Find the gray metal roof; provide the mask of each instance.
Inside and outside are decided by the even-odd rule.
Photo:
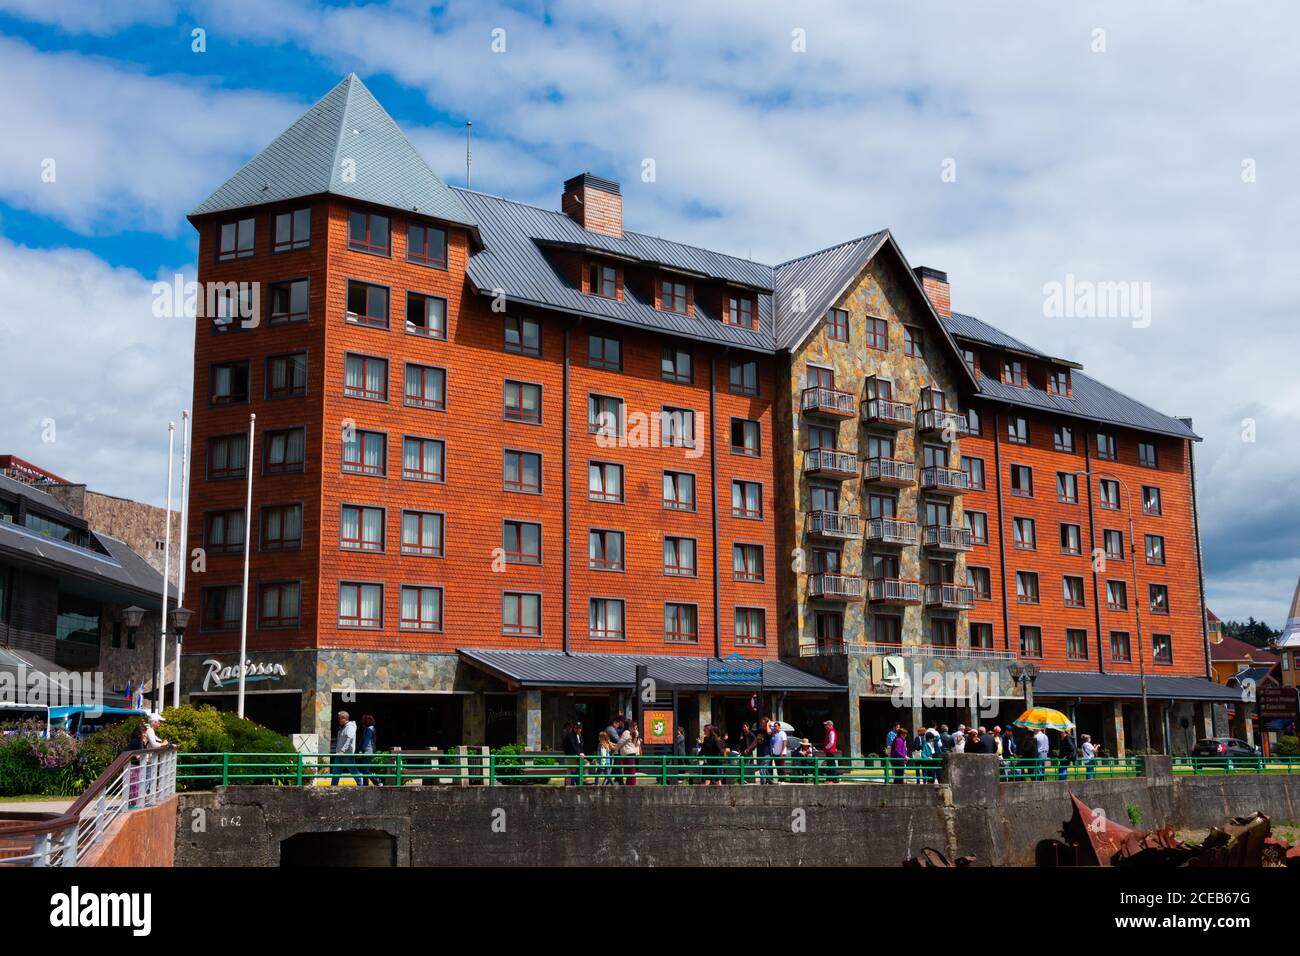
[[[404,210],[471,227],[476,224],[453,192],[439,179],[389,115],[355,74],[350,74],[190,213],[192,217],[272,202],[327,193]]]
[[[782,349],[795,347],[809,329],[836,302],[888,238],[888,231],[880,231],[780,264],[775,269],[776,326],[775,345]]]
[[[524,686],[543,687],[577,687],[626,688],[634,686],[636,666],[645,665],[656,680],[681,688],[731,687],[745,689],[759,685],[737,681],[709,680],[709,670],[721,670],[727,663],[715,657],[675,657],[656,655],[596,654],[540,650],[502,650],[462,647],[458,653],[470,663]],[[762,688],[772,690],[842,693],[846,688],[780,661],[764,660],[762,664]]]
[[[0,475],[0,490],[28,499],[41,507],[54,513],[71,517],[83,524],[60,500],[42,490],[37,486],[13,479],[4,475]]]
[[[1041,671],[1035,681],[1033,689],[1035,697],[1069,697],[1138,698],[1142,697],[1140,674],[1104,674],[1092,672]],[[1236,701],[1240,699],[1240,691],[1199,677],[1184,677],[1155,674],[1147,674],[1148,698],[1164,700]]]
[[[150,609],[157,609],[161,603],[162,575],[122,541],[107,535],[94,534],[95,538],[105,547],[108,553],[104,554],[55,540],[8,522],[0,522],[0,557],[36,565],[53,574],[65,574],[88,582],[107,599],[116,597]]]
[[[953,312],[950,317],[943,319],[944,323],[954,337],[968,340],[1014,351],[1019,351],[1038,356],[1046,360],[1052,358],[1047,355],[1006,333],[972,316]]]

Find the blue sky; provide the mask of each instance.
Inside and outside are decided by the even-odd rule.
[[[0,106],[10,125],[0,144],[0,314],[0,447],[106,492],[160,502],[165,489],[165,425],[187,402],[192,329],[150,315],[152,282],[194,272],[195,238],[184,214],[350,70],[358,73],[448,183],[463,182],[465,118],[475,121],[475,188],[555,207],[563,179],[585,169],[623,182],[628,222],[643,230],[772,263],[888,226],[912,261],[948,271],[956,309],[982,317],[1047,352],[1074,357],[1100,379],[1169,414],[1191,415],[1205,440],[1197,449],[1210,605],[1223,617],[1259,616],[1279,626],[1300,568],[1300,514],[1291,491],[1300,481],[1300,381],[1293,371],[1300,344],[1293,279],[1297,263],[1297,67],[1289,43],[1300,16],[1293,4],[964,2],[679,3],[460,3],[323,4],[305,0],[84,1],[0,0]],[[1066,278],[1150,282],[1154,307],[1149,328],[1114,319],[1045,319],[1043,285]],[[205,51],[192,50],[192,30],[204,30]]]

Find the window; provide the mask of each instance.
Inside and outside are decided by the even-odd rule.
[[[1060,548],[1062,554],[1078,555],[1082,553],[1081,544],[1081,527],[1076,524],[1064,524],[1060,524]]]
[[[337,626],[341,628],[381,628],[383,623],[383,586],[379,584],[352,582],[341,582],[339,586]]]
[[[1100,497],[1100,508],[1110,510],[1120,510],[1120,485],[1118,481],[1109,479],[1100,479],[1099,483]]]
[[[1146,442],[1138,442],[1138,450],[1139,464],[1144,467],[1153,468],[1158,467],[1158,462],[1157,447],[1154,443]]]
[[[1131,662],[1131,650],[1129,633],[1122,631],[1112,631],[1110,635],[1110,650],[1112,662]]]
[[[295,628],[299,626],[300,585],[296,582],[290,583],[273,583],[259,585],[259,594],[258,603],[259,615],[258,628],[265,629]]]
[[[271,400],[304,396],[307,391],[307,379],[308,365],[306,352],[269,356],[266,361],[266,399]]]
[[[242,588],[237,585],[219,587],[203,588],[201,596],[202,606],[201,625],[203,631],[214,631],[233,630],[240,627],[242,615]]]
[[[542,561],[541,548],[541,525],[536,523],[508,520],[503,522],[502,546],[506,564],[540,565]]]
[[[687,286],[683,283],[665,279],[660,281],[660,309],[685,314],[687,310]]]
[[[243,509],[233,509],[208,513],[205,517],[204,546],[209,554],[242,553],[244,546],[245,517]]]
[[[1103,533],[1103,545],[1106,558],[1110,560],[1122,560],[1124,556],[1123,535],[1121,531],[1113,529],[1105,529]]]
[[[503,458],[504,464],[503,487],[505,491],[532,494],[541,494],[542,488],[542,461],[541,454],[514,450],[505,450]]]
[[[728,296],[727,323],[747,327],[752,327],[754,307],[752,298],[748,296],[733,294]]]
[[[610,298],[617,298],[617,271],[615,267],[600,263],[592,262],[589,269],[589,294]]]
[[[1029,429],[1027,419],[1022,416],[1009,415],[1007,419],[1007,439],[1010,444],[1029,445]]]
[[[697,573],[696,554],[696,539],[680,537],[666,536],[663,543],[663,574],[671,576],[695,577]]]
[[[1066,629],[1066,651],[1067,659],[1084,661],[1088,659],[1088,638],[1087,631],[1083,629]]]
[[[684,348],[669,345],[665,345],[662,352],[661,367],[661,376],[663,380],[688,384],[692,383],[693,378],[692,359],[692,353]]]
[[[439,482],[444,481],[444,442],[440,440],[404,436],[403,444],[402,479],[407,480]]]
[[[994,647],[994,633],[992,624],[984,622],[971,622],[969,628],[969,640],[971,649],[977,651],[992,651]]]
[[[385,329],[389,328],[389,291],[386,287],[350,280],[347,284],[347,301],[345,318],[348,323],[376,328]]]
[[[956,620],[945,618],[937,618],[932,621],[929,642],[930,646],[956,648]]]
[[[300,548],[302,543],[302,506],[298,504],[286,505],[268,506],[261,509],[261,550],[268,551],[295,550]]]
[[[404,404],[409,407],[418,407],[441,411],[446,410],[446,370],[441,368],[407,363],[404,372]]]
[[[305,428],[298,427],[286,429],[268,431],[265,436],[264,453],[264,473],[268,475],[303,471],[305,462]]]
[[[966,409],[965,416],[968,435],[976,437],[981,437],[983,433],[982,426],[982,418],[978,409],[972,406]]]
[[[827,314],[827,337],[831,340],[849,343],[849,314],[847,310],[838,308],[831,308]]]
[[[1167,585],[1159,584],[1150,584],[1149,589],[1149,603],[1151,614],[1168,615],[1170,611],[1168,589]]]
[[[1161,493],[1159,487],[1149,486],[1143,486],[1142,492],[1143,500],[1142,510],[1144,514],[1152,516],[1161,516],[1162,511]]]
[[[505,351],[534,356],[540,356],[542,352],[541,345],[541,329],[539,320],[514,316],[506,316],[504,324],[504,346]]]
[[[732,515],[736,517],[762,519],[761,484],[754,482],[735,480],[732,484]]]
[[[660,424],[662,446],[670,447],[695,448],[695,420],[693,410],[667,406],[661,408]]]
[[[210,405],[229,405],[249,402],[250,376],[249,361],[241,361],[213,364],[210,369]]]
[[[730,426],[732,453],[754,457],[761,457],[760,438],[760,422],[736,418],[732,418]]]
[[[232,222],[223,223],[219,228],[218,261],[226,261],[254,256],[255,221],[252,217]]]
[[[874,317],[867,317],[864,324],[866,343],[867,347],[883,351],[888,349],[888,327],[886,319]]]
[[[1156,535],[1145,535],[1145,543],[1146,563],[1156,565],[1163,565],[1166,563],[1164,537]]]
[[[593,500],[617,503],[623,503],[623,466],[615,463],[592,461],[589,465],[588,498]]]
[[[1020,653],[1022,657],[1031,658],[1039,658],[1043,656],[1041,628],[1036,626],[1021,626],[1019,630],[1020,638]]]
[[[973,544],[988,545],[987,517],[986,513],[966,510],[963,516],[963,522],[966,529],[970,531]]]
[[[1064,576],[1063,581],[1063,599],[1065,607],[1076,608],[1085,608],[1084,578],[1076,576]]]
[[[209,292],[207,308],[212,312],[212,325],[214,333],[227,333],[256,328],[258,311],[255,296],[256,283],[217,283]]]
[[[341,513],[340,534],[340,548],[345,550],[381,553],[385,550],[385,512],[383,508],[354,505],[343,505]]]
[[[616,531],[594,529],[589,531],[589,552],[588,567],[593,570],[608,571],[624,571],[624,533]]]
[[[872,633],[874,643],[882,645],[901,645],[901,618],[893,615],[879,615],[873,614],[874,621]]]
[[[531,424],[541,424],[541,411],[542,385],[525,383],[507,379],[504,383],[503,416],[505,420]]]
[[[975,352],[971,349],[967,348],[962,348],[962,358],[964,363],[972,375],[977,375],[977,364]]]
[[[984,459],[962,456],[961,461],[961,471],[965,476],[968,489],[973,490],[985,490]]]
[[[1127,600],[1126,583],[1122,581],[1110,580],[1107,583],[1107,605],[1109,610],[1118,611],[1127,611]]]
[[[274,215],[274,233],[272,247],[272,252],[282,252],[309,247],[311,237],[311,208],[304,208]]]
[[[1013,519],[1014,545],[1017,549],[1032,550],[1036,549],[1035,519],[1018,517]]]
[[[671,643],[698,643],[697,609],[695,605],[676,603],[664,603],[664,623],[665,641]]]
[[[1037,572],[1017,571],[1016,576],[1016,586],[1017,602],[1024,604],[1039,604],[1039,581]]]
[[[431,557],[442,557],[444,553],[444,517],[441,513],[414,511],[404,511],[402,515],[401,554]]]
[[[306,278],[291,281],[272,283],[270,287],[270,310],[269,323],[274,325],[308,321],[309,315],[309,282]]]
[[[600,598],[592,598],[589,603],[589,638],[595,640],[625,640],[624,624],[624,602],[618,599]]]
[[[1006,359],[1003,364],[1003,383],[1023,388],[1027,386],[1023,365],[1020,360]]]
[[[729,372],[729,391],[735,394],[754,396],[759,395],[758,372],[758,361],[731,361]]]
[[[209,479],[216,480],[242,478],[246,476],[247,458],[247,434],[216,436],[208,440],[207,471]]]
[[[1059,502],[1074,504],[1078,503],[1078,496],[1077,477],[1074,473],[1062,472],[1057,472],[1057,496]]]
[[[1049,372],[1048,381],[1048,389],[1051,393],[1067,397],[1070,393],[1070,371],[1063,369],[1056,369]]]
[[[353,209],[349,215],[348,249],[386,256],[390,253],[390,237],[389,220],[387,216]]]
[[[616,337],[597,335],[589,335],[588,352],[588,365],[593,368],[621,371],[623,367],[621,343],[621,339]]]
[[[400,620],[399,629],[437,632],[442,631],[443,589],[438,587],[405,586],[401,588]]]
[[[1096,455],[1098,459],[1112,461],[1118,460],[1117,442],[1113,434],[1101,432],[1097,432],[1095,440],[1096,444]]]
[[[447,339],[447,303],[445,299],[408,291],[405,329],[408,334],[418,335],[430,338],[443,340]]]
[[[975,598],[979,600],[991,600],[991,578],[990,569],[985,567],[968,566],[967,571],[970,582],[974,589]]]
[[[386,476],[386,445],[387,437],[384,433],[351,429],[345,429],[343,433],[342,471],[349,473]]]
[[[765,627],[765,610],[761,608],[751,608],[737,607],[734,612],[734,618],[733,641],[736,646],[766,646]]]
[[[908,356],[921,357],[923,349],[923,335],[921,330],[910,326],[903,326],[903,334],[904,354]]]
[[[665,471],[663,475],[663,506],[666,510],[695,511],[695,478],[693,474]]]
[[[439,269],[447,269],[447,235],[445,230],[436,226],[420,224],[409,220],[407,226],[407,260],[413,263]]]
[[[1027,497],[1033,497],[1033,480],[1031,467],[1022,465],[1011,465],[1010,470],[1010,491],[1012,495]]]
[[[541,637],[541,595],[533,593],[504,592],[502,604],[502,632],[504,636]]]
[[[1059,451],[1070,452],[1074,452],[1074,442],[1073,429],[1069,426],[1059,425],[1054,428],[1053,439],[1054,448]]]
[[[815,635],[817,646],[822,649],[838,649],[842,647],[843,641],[843,615],[837,612],[817,611],[815,615]]]
[[[1165,633],[1156,633],[1152,635],[1153,647],[1153,660],[1157,663],[1172,664],[1172,635]]]
[[[352,353],[348,353],[345,358],[344,394],[349,397],[386,402],[388,398],[388,363],[386,359]]]
[[[591,394],[588,401],[588,431],[599,436],[603,440],[615,440],[623,435],[623,399],[615,397]]]
[[[734,544],[733,549],[733,580],[748,582],[762,582],[764,578],[764,559],[762,546],[753,544]]]

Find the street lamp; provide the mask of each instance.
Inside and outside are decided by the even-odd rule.
[[[1106,472],[1084,470],[1075,472],[1075,476],[1106,478],[1116,481],[1123,491],[1128,515],[1129,537],[1129,546],[1134,608],[1138,647],[1142,710],[1143,741],[1146,748],[1151,749],[1149,723],[1147,681],[1145,666],[1146,647],[1142,630],[1142,622],[1140,609],[1142,600],[1139,590],[1136,551],[1135,526],[1131,494],[1131,490],[1126,482],[1116,474]]]
[[[173,698],[173,706],[179,706],[181,662],[181,644],[184,633],[193,615],[192,610],[177,605],[168,612],[168,629],[175,637],[176,644],[175,649],[176,671]]]
[[[1016,663],[1009,668],[1009,673],[1015,683],[1023,684],[1027,708],[1031,708],[1033,704],[1033,685],[1039,673],[1039,668],[1031,663],[1023,665]]]
[[[141,625],[146,610],[137,606],[133,605],[122,609],[119,616],[122,623],[127,631],[127,645],[128,649],[134,649],[137,632]],[[129,701],[128,707],[133,703]]]

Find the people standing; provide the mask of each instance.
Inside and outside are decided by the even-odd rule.
[[[771,783],[778,783],[781,771],[781,767],[784,763],[788,752],[788,736],[780,720],[773,720],[773,733],[771,741],[771,754],[772,766]]]
[[[331,778],[330,785],[337,785],[340,777],[349,772],[358,786],[365,785],[355,761],[357,734],[357,724],[350,717],[347,711],[340,711],[337,716],[338,729],[335,745],[335,755],[331,762]]]
[[[613,767],[616,744],[610,737],[608,731],[601,731],[598,736],[598,785],[610,785],[613,781]]]
[[[1071,733],[1063,731],[1058,748],[1058,752],[1060,760],[1060,768],[1059,779],[1063,780],[1067,778],[1069,766],[1074,762],[1077,750]]]
[[[825,736],[821,750],[827,757],[826,763],[828,774],[828,782],[837,782],[840,771],[838,756],[838,738],[832,721],[827,719],[824,723]]]
[[[957,729],[952,738],[952,752],[957,753],[964,753],[966,744],[967,730],[965,724],[959,724]]]
[[[565,725],[566,730],[562,742],[562,749],[565,756],[570,759],[565,761],[572,770],[565,775],[565,785],[571,785],[580,781],[582,770],[581,756],[585,753],[581,722]]]
[[[377,732],[375,719],[371,714],[364,714],[360,721],[360,733],[357,762],[358,769],[365,784],[383,786],[383,779],[376,779],[376,775],[369,769],[372,765],[376,751]]]
[[[629,786],[635,786],[637,782],[637,759],[641,753],[641,741],[639,728],[636,722],[629,720],[619,740],[618,751],[620,758],[620,766],[624,773],[624,783]]]
[[[1094,763],[1096,759],[1096,749],[1091,741],[1090,735],[1084,734],[1081,739],[1082,743],[1081,747],[1083,762],[1085,769],[1086,777],[1090,778],[1093,777],[1095,768]]]
[[[950,733],[948,725],[942,723],[939,728],[939,741],[941,753],[949,753],[953,751],[954,741],[952,734]]]
[[[704,736],[700,746],[699,755],[703,760],[704,765],[702,772],[705,787],[716,783],[721,786],[722,761],[724,750],[716,728],[711,725],[704,727]]]
[[[891,764],[893,775],[891,782],[902,782],[908,757],[908,747],[906,731],[900,727],[899,731],[895,736],[891,746],[891,750],[889,755],[892,759]]]

